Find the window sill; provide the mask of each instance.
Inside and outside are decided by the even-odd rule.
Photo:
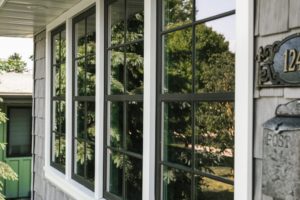
[[[99,199],[95,198],[95,193],[86,188],[78,183],[71,179],[67,179],[66,176],[57,170],[51,167],[44,167],[44,170],[46,179],[52,183],[65,193],[73,198],[77,200],[83,200],[81,199],[88,200],[106,200],[101,198]]]

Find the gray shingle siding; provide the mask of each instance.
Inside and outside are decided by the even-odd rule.
[[[43,169],[45,161],[45,144],[44,146],[45,138],[45,66],[45,50],[46,44],[45,35],[46,37],[45,31],[36,35],[34,39],[34,50],[35,54],[34,63],[34,85],[33,108],[33,129],[34,127],[33,136],[34,143],[33,160],[33,200],[73,200],[48,181],[45,178]]]
[[[256,0],[255,13],[255,24],[254,28],[255,38],[255,55],[260,46],[264,46],[283,39],[289,35],[300,31],[300,4],[299,0]],[[254,200],[272,200],[272,198],[262,195],[262,157],[263,131],[262,124],[268,119],[274,116],[275,109],[278,105],[292,100],[296,98],[300,98],[300,89],[296,88],[281,88],[257,89],[257,73],[255,77],[254,104],[254,147],[254,171],[253,178]],[[257,72],[257,64],[255,64],[255,71]]]

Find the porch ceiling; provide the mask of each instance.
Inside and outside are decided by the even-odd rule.
[[[0,36],[15,37],[31,37],[37,32],[41,30],[50,22],[56,18],[64,12],[79,2],[81,0],[0,0]],[[1,2],[3,3],[1,7]]]

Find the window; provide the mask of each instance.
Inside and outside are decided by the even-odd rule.
[[[51,165],[62,172],[66,171],[65,170],[65,163],[66,157],[65,153],[66,145],[65,141],[66,137],[65,128],[65,111],[66,103],[65,105],[66,85],[66,36],[65,25],[58,26],[58,28],[51,32],[51,95],[51,149],[50,153],[51,161]]]
[[[105,74],[105,136],[105,150],[104,195],[107,199],[123,199],[138,200],[142,199],[142,171],[143,137],[143,58],[144,3],[142,0],[107,0],[106,15],[106,26],[107,30],[106,35],[107,40],[105,46],[106,51]]]
[[[235,35],[235,0],[224,1],[208,0],[188,0],[184,1],[172,0],[159,0],[158,41],[158,77],[157,100],[157,145],[158,149],[157,160],[157,190],[156,198],[163,200],[175,199],[188,200],[196,200],[200,199],[207,200],[226,200],[233,199],[234,129],[234,75],[235,51],[234,47]]]
[[[95,160],[95,80],[96,76],[95,57],[96,44],[95,15],[95,6],[73,19],[73,117],[73,178],[87,187],[92,190],[94,190]]]
[[[8,143],[7,148],[7,157],[20,157],[31,156],[31,119],[32,121],[31,113],[32,115],[31,107],[9,107],[8,110],[8,116],[9,120],[8,121],[7,142]]]

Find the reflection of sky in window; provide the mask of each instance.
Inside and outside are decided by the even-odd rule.
[[[230,11],[235,9],[235,0],[196,0],[196,8],[197,12],[196,16],[196,20],[204,19],[205,18],[220,14],[225,12]],[[206,23],[207,26],[212,27],[213,30],[223,35],[229,43],[229,47],[232,52],[235,52],[235,43],[236,39],[235,28],[235,16],[229,16],[231,17],[227,17],[217,20],[216,20]]]
[[[215,31],[220,34],[222,34],[229,43],[229,47],[230,51],[235,52],[236,37],[235,28],[235,15],[233,15],[228,17],[227,17],[216,20],[209,22],[205,23],[206,26],[210,27]]]

